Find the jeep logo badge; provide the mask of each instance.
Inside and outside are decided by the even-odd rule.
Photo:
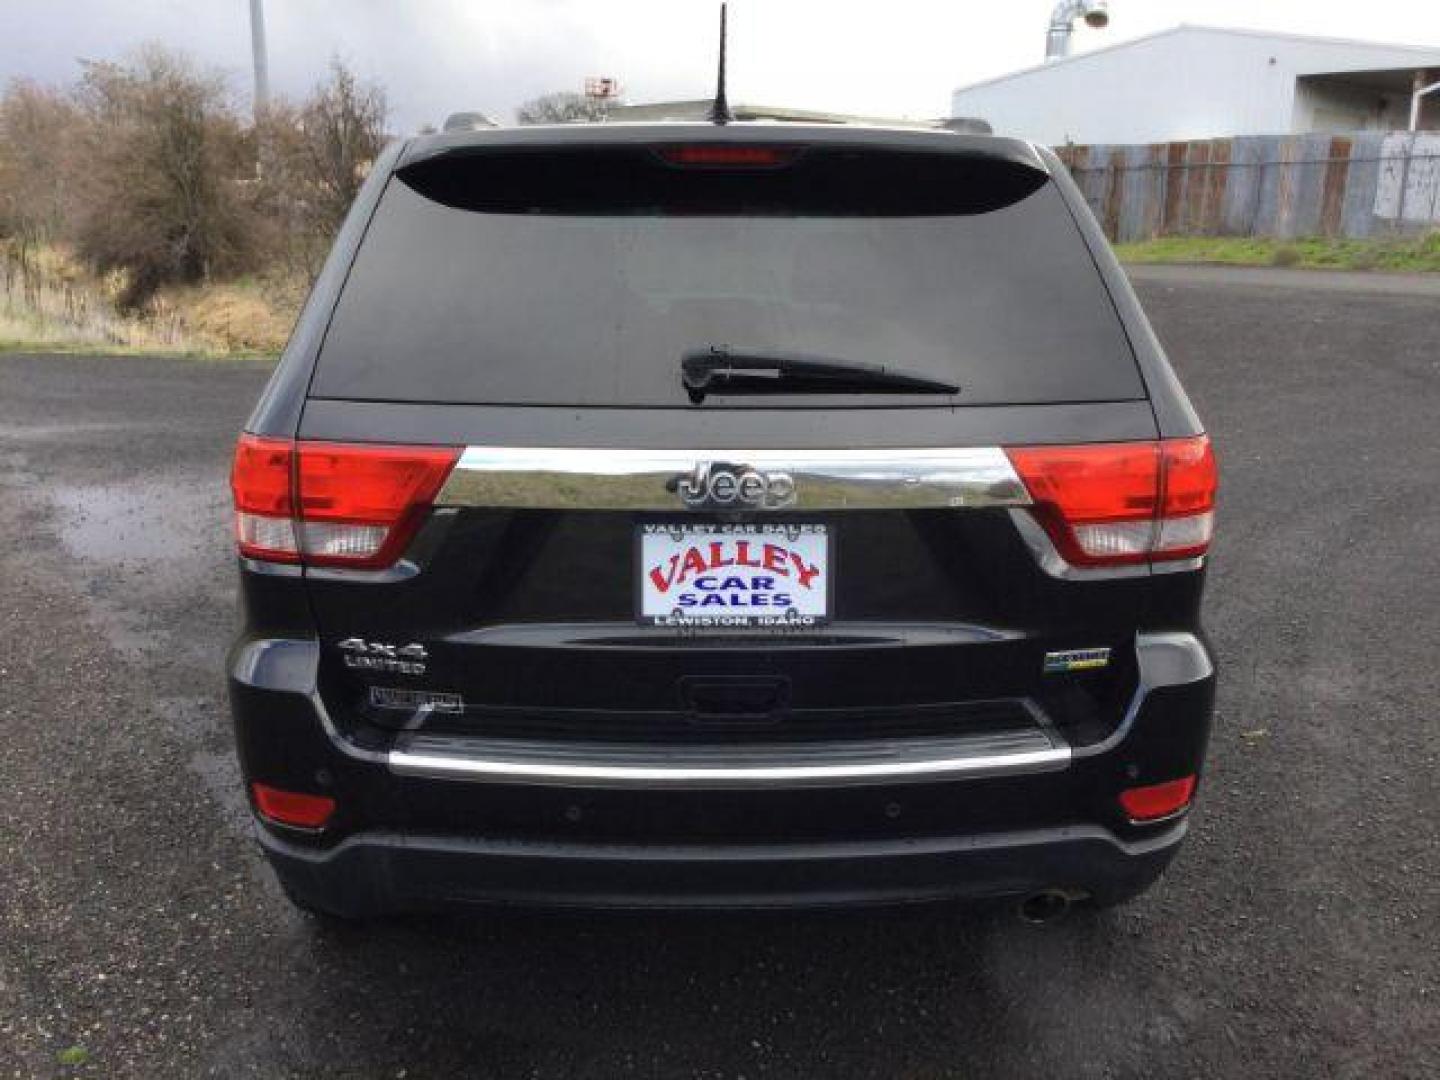
[[[784,472],[763,473],[747,466],[703,462],[698,464],[692,473],[678,475],[667,484],[668,489],[677,492],[686,506],[693,508],[719,508],[776,509],[794,504],[796,491],[793,479]]]

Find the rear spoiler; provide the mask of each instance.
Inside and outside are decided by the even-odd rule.
[[[406,144],[396,164],[397,171],[434,159],[497,150],[570,150],[636,147],[668,144],[777,145],[952,155],[1022,167],[1048,177],[1050,170],[1033,144],[1022,140],[943,128],[899,128],[787,123],[733,123],[724,125],[679,122],[634,124],[614,123],[455,130],[414,138]]]
[[[452,209],[493,214],[722,216],[901,217],[966,215],[993,212],[1024,200],[1049,182],[1049,172],[1027,143],[934,132],[918,139],[866,132],[861,139],[801,138],[794,128],[728,126],[646,127],[634,139],[595,138],[592,127],[583,138],[557,139],[558,130],[547,131],[543,140],[483,138],[443,147],[397,168],[395,178],[418,195]]]

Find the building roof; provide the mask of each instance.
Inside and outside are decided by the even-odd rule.
[[[1440,46],[1414,46],[1364,40],[1182,23],[1173,27],[1112,44],[1033,65],[1012,72],[956,87],[956,93],[993,85],[1039,72],[1097,59],[1105,55],[1171,36],[1191,34],[1222,35],[1267,39],[1279,43],[1284,43],[1369,49],[1377,53],[1405,54],[1413,58],[1413,63],[1393,65],[1378,62],[1374,67],[1381,69],[1393,66],[1426,66],[1440,63]],[[1316,71],[1301,74],[1320,74]]]

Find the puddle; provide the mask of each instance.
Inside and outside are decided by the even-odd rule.
[[[60,541],[72,555],[86,561],[117,566],[144,567],[162,565],[179,573],[195,569],[185,564],[221,537],[228,541],[228,505],[225,492],[217,485],[195,483],[193,478],[172,476],[163,480],[129,481],[121,483],[79,487],[55,487],[48,493],[58,512]]]
[[[70,440],[79,435],[114,432],[132,433],[140,429],[135,424],[110,422],[62,424],[49,423],[31,424],[0,423],[0,438],[9,441],[30,440],[34,441],[55,440]]]
[[[233,610],[233,572],[231,568],[228,494],[208,470],[170,471],[160,477],[92,485],[55,485],[44,490],[54,510],[54,532],[63,551],[80,564],[80,583],[98,623],[112,646],[130,659],[143,658],[169,665],[187,661],[213,669],[225,633],[217,633],[216,614]]]

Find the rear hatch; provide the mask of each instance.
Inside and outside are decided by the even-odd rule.
[[[688,137],[683,130],[612,145],[491,140],[412,153],[387,184],[332,318],[301,421],[300,439],[456,447],[463,455],[399,564],[387,570],[306,569],[307,585],[324,642],[323,688],[333,713],[375,731],[401,727],[519,739],[714,742],[919,736],[1036,723],[1061,725],[1075,742],[1100,737],[1117,723],[1135,679],[1129,652],[1150,582],[1145,569],[1099,579],[1048,573],[1016,521],[1029,499],[1001,447],[1155,439],[1155,424],[1125,333],[1068,208],[1033,151],[1022,143],[936,134],[890,143],[799,133]],[[701,396],[683,377],[686,356],[720,357]],[[1057,667],[1056,653],[1103,656],[1109,663]]]

